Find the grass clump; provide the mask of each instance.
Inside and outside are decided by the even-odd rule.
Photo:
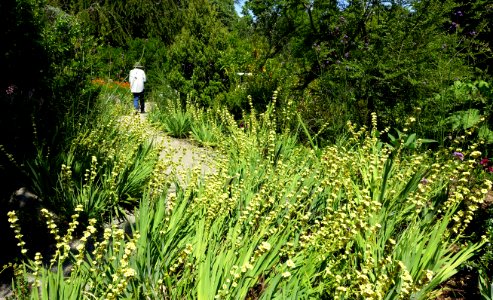
[[[185,107],[183,107],[179,101],[175,99],[173,100],[166,100],[162,102],[158,102],[157,107],[152,110],[150,114],[150,120],[156,123],[160,127],[168,134],[173,137],[180,138],[184,138],[189,136],[191,128],[192,121],[192,117]]]
[[[178,99],[158,99],[157,108],[151,111],[150,119],[166,132],[170,136],[178,138],[184,138],[188,137],[199,144],[200,146],[213,147],[217,146],[222,137],[223,131],[222,125],[217,120],[217,112],[214,110],[205,110],[192,103],[189,96],[183,106]]]

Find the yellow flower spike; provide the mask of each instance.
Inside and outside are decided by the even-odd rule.
[[[471,152],[470,156],[474,158],[476,158],[480,157],[482,153],[481,152],[476,150],[476,151]]]
[[[283,278],[287,278],[291,276],[291,273],[288,271],[286,271],[281,274]]]
[[[136,271],[134,269],[130,268],[126,268],[124,271],[123,275],[127,278],[132,277],[134,277],[136,275]]]
[[[289,258],[286,262],[287,267],[292,268],[296,267],[295,266],[295,263],[290,259]]]

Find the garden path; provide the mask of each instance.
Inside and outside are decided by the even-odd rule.
[[[206,148],[198,146],[188,139],[181,139],[170,137],[163,132],[155,129],[147,119],[147,112],[140,115],[142,125],[152,136],[155,142],[164,146],[164,148],[160,155],[160,159],[169,161],[173,163],[175,170],[168,168],[166,171],[167,175],[170,175],[172,171],[178,175],[183,174],[190,170],[199,168],[203,176],[209,175],[216,172],[217,161],[219,153],[210,148]],[[147,103],[147,110],[150,111],[154,107],[154,103]],[[180,183],[185,184],[184,179],[180,178]]]
[[[212,149],[198,146],[188,139],[180,139],[171,137],[167,135],[161,130],[156,129],[147,118],[148,112],[152,110],[155,104],[151,102],[146,104],[147,112],[139,114],[140,118],[138,125],[142,127],[151,137],[156,144],[162,145],[163,149],[160,154],[160,160],[164,161],[164,164],[169,166],[165,171],[166,175],[171,176],[176,176],[180,185],[184,188],[187,184],[187,179],[183,177],[191,170],[200,170],[201,175],[205,176],[213,174],[217,171],[217,164],[220,156],[219,152]],[[126,226],[122,223],[133,223],[135,219],[133,214],[129,212],[125,217],[127,221],[119,222],[120,226]],[[176,190],[176,187],[173,183],[167,193],[174,194]]]

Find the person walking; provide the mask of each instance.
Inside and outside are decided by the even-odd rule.
[[[138,113],[139,109],[141,113],[145,113],[144,87],[144,83],[146,82],[146,75],[143,69],[144,69],[140,62],[136,62],[133,67],[135,67],[130,71],[129,78],[130,88],[133,95],[134,107]]]

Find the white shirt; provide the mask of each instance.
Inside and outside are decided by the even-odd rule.
[[[136,68],[135,68],[130,71],[129,78],[130,86],[132,94],[133,93],[141,93],[144,89],[144,82],[146,82],[146,77],[145,73],[142,69]]]

